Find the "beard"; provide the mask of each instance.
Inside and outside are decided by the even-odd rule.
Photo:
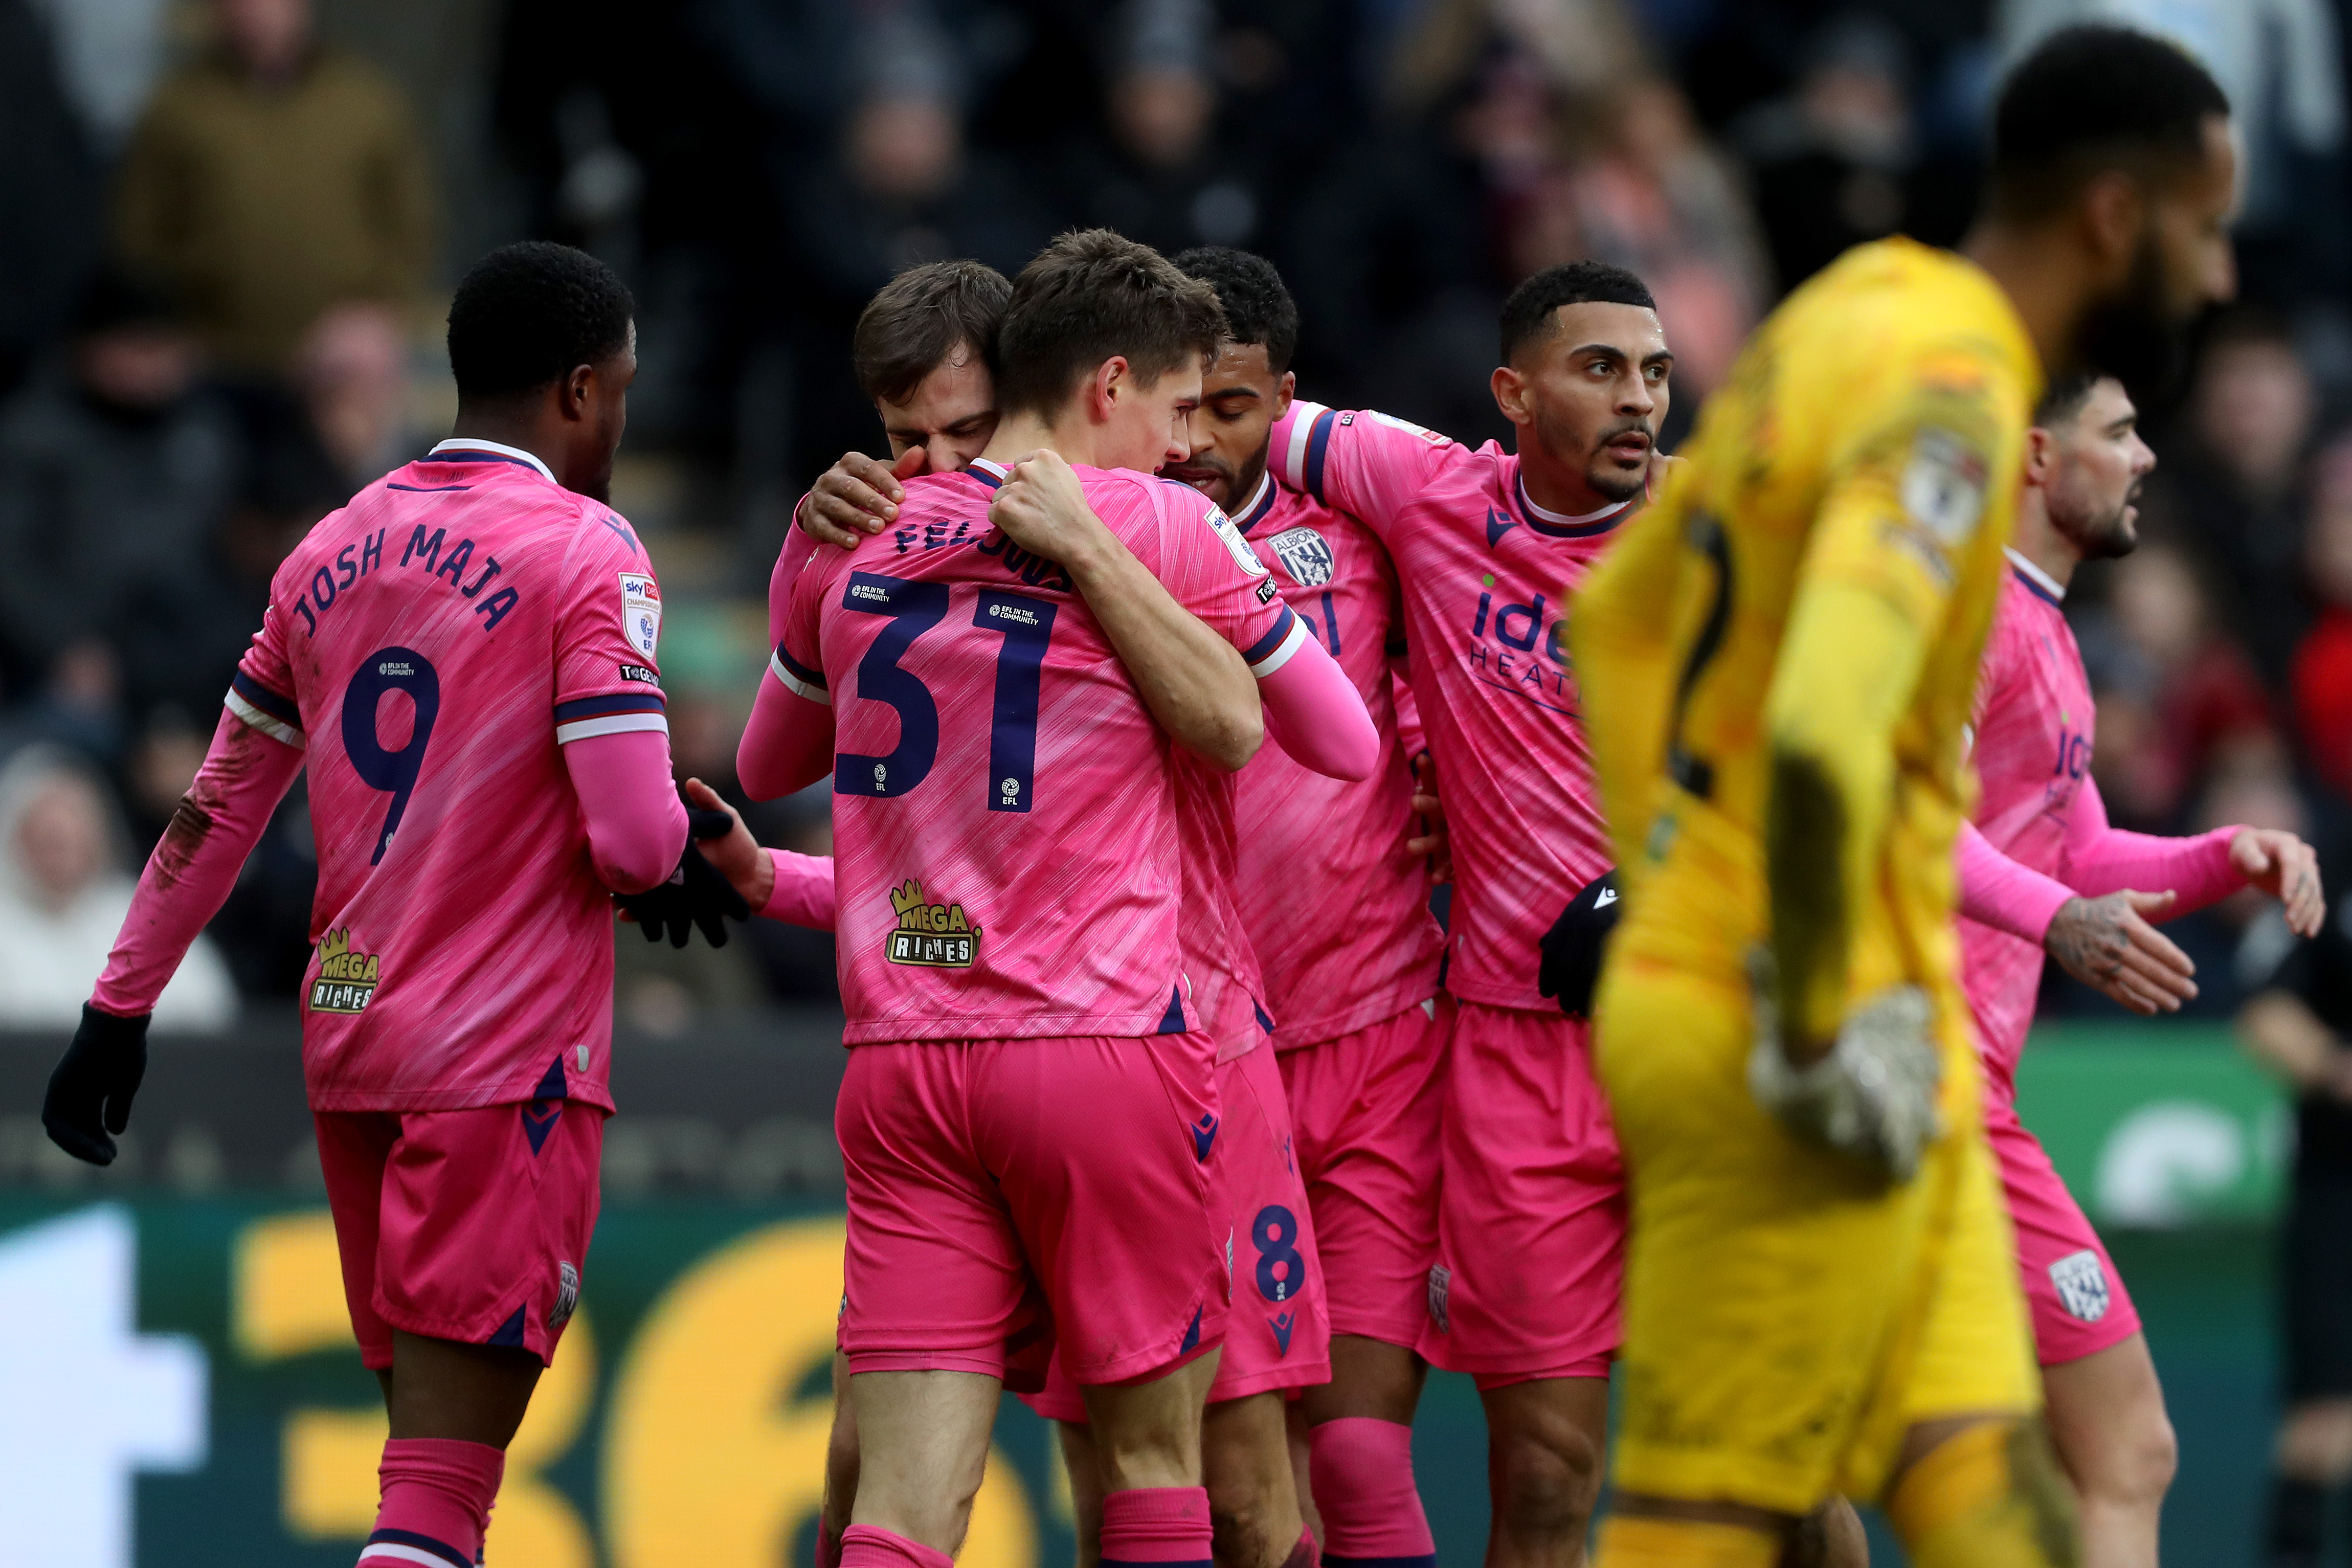
[[[2103,510],[2066,504],[2055,496],[2051,497],[2050,520],[2054,529],[2075,548],[2084,562],[2124,558],[2136,549],[2137,539],[2134,506],[2140,489],[2136,484],[2129,495],[2113,508]]]
[[[2114,376],[2143,408],[2157,404],[2180,371],[2186,322],[2175,320],[2168,306],[2161,256],[2153,231],[2144,233],[2130,272],[2119,294],[2090,306],[2077,331],[2076,349],[2084,364],[2095,373]]]
[[[1619,419],[1591,438],[1584,473],[1585,481],[1593,492],[1612,503],[1622,503],[1644,493],[1650,468],[1647,461],[1628,474],[1606,445],[1617,436],[1636,430],[1652,438],[1654,453],[1655,432],[1645,419]],[[1537,421],[1538,438],[1549,453],[1572,452],[1584,438],[1565,421],[1547,411],[1538,411]]]

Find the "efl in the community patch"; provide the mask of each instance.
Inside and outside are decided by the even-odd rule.
[[[628,640],[646,659],[656,658],[662,610],[657,583],[650,574],[620,573],[624,630]]]

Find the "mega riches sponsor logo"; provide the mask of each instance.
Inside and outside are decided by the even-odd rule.
[[[981,930],[970,922],[960,903],[930,903],[919,881],[911,878],[888,894],[898,925],[887,935],[886,958],[892,963],[928,967],[970,967],[974,961]]]
[[[320,971],[310,988],[309,1005],[311,1011],[355,1014],[364,1011],[379,981],[379,956],[361,953],[351,947],[349,928],[327,931],[319,945]]]

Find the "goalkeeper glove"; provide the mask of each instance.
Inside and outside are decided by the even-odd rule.
[[[147,1060],[146,1038],[152,1014],[125,1017],[103,1012],[86,1003],[82,1009],[82,1020],[48,1083],[41,1117],[51,1142],[77,1158],[100,1166],[110,1165],[119,1152],[112,1135],[125,1131],[133,1097],[142,1079]]]
[[[641,892],[617,896],[617,903],[642,927],[649,943],[667,935],[674,948],[685,949],[694,928],[698,927],[712,948],[724,948],[729,939],[723,918],[749,919],[751,909],[731,885],[702,855],[697,840],[725,837],[734,830],[734,820],[727,812],[688,808],[689,834],[677,866],[667,880]]]
[[[1589,1017],[1608,942],[1622,908],[1613,868],[1585,886],[1571,900],[1540,942],[1539,994],[1556,998],[1562,1012],[1571,1016]]]
[[[1897,1183],[1916,1175],[1925,1146],[1941,1131],[1937,1105],[1941,1068],[1931,1000],[1922,987],[1906,984],[1880,991],[1848,1011],[1829,1054],[1801,1068],[1789,1061],[1779,1031],[1772,963],[1760,950],[1749,966],[1754,991],[1755,1038],[1748,1063],[1748,1084],[1757,1101],[1801,1139],[1864,1160]]]

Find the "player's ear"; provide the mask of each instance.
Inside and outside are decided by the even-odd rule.
[[[1089,412],[1096,422],[1106,421],[1115,410],[1120,398],[1134,392],[1132,369],[1125,357],[1115,355],[1098,364],[1089,389]]]
[[[2024,452],[2023,473],[2027,483],[2044,486],[2050,479],[2055,468],[2055,442],[2050,431],[2037,425],[2028,430]]]
[[[1506,418],[1515,425],[1526,425],[1533,422],[1527,408],[1525,377],[1509,363],[1496,368],[1490,379],[1492,395]]]
[[[2137,258],[2150,215],[2147,195],[2137,181],[2120,169],[2099,173],[2085,184],[2080,200],[2082,234],[2093,258],[2095,274],[2102,286],[2121,285]]]
[[[558,401],[561,413],[567,420],[577,421],[586,418],[590,396],[595,378],[595,371],[593,365],[584,363],[573,367],[558,384]]]
[[[1296,380],[1295,373],[1286,370],[1279,379],[1274,402],[1273,417],[1277,421],[1285,416],[1294,398]]]

